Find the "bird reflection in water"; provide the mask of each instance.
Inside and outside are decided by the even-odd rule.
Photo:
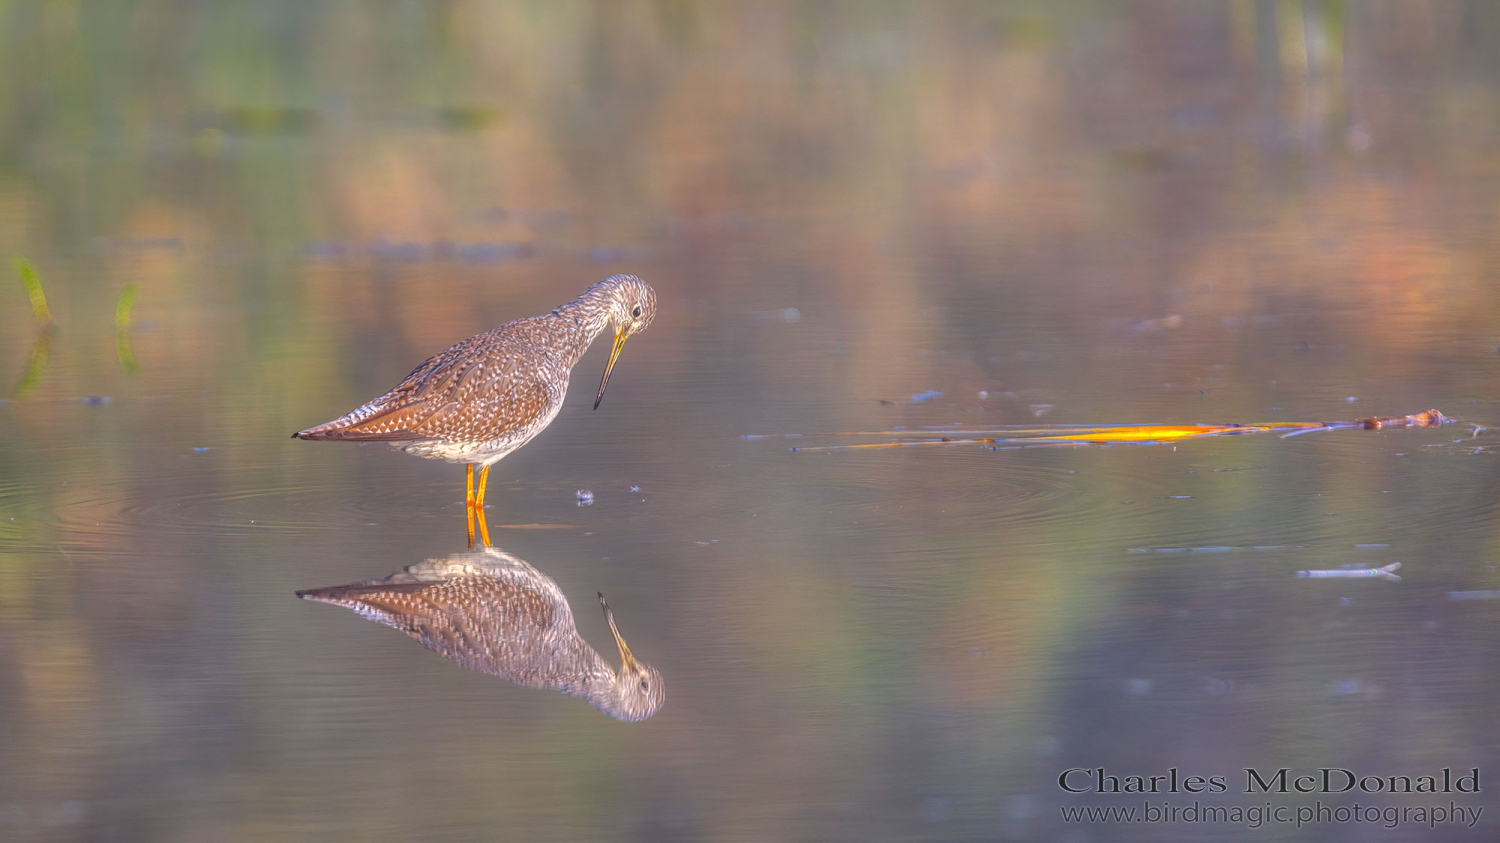
[[[603,712],[622,721],[640,721],[652,716],[664,702],[664,683],[657,669],[636,660],[618,631],[612,612],[601,593],[598,599],[621,654],[622,666],[618,672],[578,634],[568,601],[554,581],[524,561],[495,547],[417,563],[381,580],[296,592],[300,598],[338,605],[402,631],[435,652],[470,669],[496,675],[526,687],[555,689],[584,699]]]

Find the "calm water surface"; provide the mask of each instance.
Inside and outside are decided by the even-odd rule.
[[[1500,284],[1497,279],[1500,17],[1489,4],[1318,3],[978,5],[751,4],[235,5],[216,11],[153,3],[0,8],[0,248],[36,265],[58,326],[39,333],[13,279],[0,291],[0,839],[159,840],[1490,839],[1499,827],[1500,600],[1453,598],[1500,588],[1500,480],[1492,428],[1500,428]],[[553,426],[491,473],[491,538],[570,596],[583,638],[615,659],[594,592],[605,592],[634,653],[666,676],[666,704],[645,723],[617,723],[579,700],[465,670],[350,612],[295,600],[295,590],[369,579],[465,549],[461,468],[385,450],[287,439],[384,391],[428,354],[508,319],[545,312],[611,272],[637,272],[659,291],[659,318],[624,351],[601,409],[589,409],[608,348],[590,351]],[[1322,796],[1328,805],[1484,807],[1479,826],[1064,824],[1060,806],[1139,804],[1139,797],[1071,796],[1056,784],[1064,769],[1227,777],[1230,790],[1203,803],[1250,808],[1244,767],[1416,776],[1481,767],[1481,795]],[[1168,445],[998,450],[979,445],[809,452],[794,446],[889,439],[831,435],[936,425],[1313,421],[1414,413],[1432,406],[1462,422],[1442,429],[1241,436]],[[1295,572],[1400,561],[1402,581],[1298,579]],[[116,301],[136,289],[127,327],[116,329]],[[1294,810],[1317,797],[1271,796]]]

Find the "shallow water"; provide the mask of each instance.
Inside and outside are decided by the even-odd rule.
[[[7,840],[930,839],[1098,840],[1366,839],[1378,824],[1063,823],[1060,807],[1139,804],[1139,796],[1072,796],[1057,785],[1065,769],[1229,778],[1215,806],[1312,805],[1316,796],[1243,794],[1244,769],[1341,767],[1385,776],[1482,769],[1480,795],[1322,795],[1325,805],[1484,807],[1480,828],[1381,827],[1382,840],[1486,839],[1497,827],[1500,601],[1461,594],[1500,589],[1500,494],[1495,429],[1500,290],[1496,280],[1497,17],[1489,6],[1329,3],[1026,6],[777,4],[415,5],[366,10],[273,3],[207,13],[160,4],[67,11],[59,3],[0,10],[0,245],[36,265],[58,326],[38,332],[18,283],[0,284],[0,686],[0,837]],[[465,548],[461,468],[384,449],[288,440],[391,386],[423,357],[508,319],[547,311],[611,272],[637,272],[659,291],[657,321],[626,347],[599,411],[588,408],[608,349],[591,349],[557,421],[490,475],[490,537],[568,594],[583,638],[614,659],[594,592],[606,594],[633,652],[665,675],[666,704],[645,723],[616,723],[578,700],[462,669],[347,611],[296,600],[295,590],[370,579]],[[902,427],[1342,420],[1432,408],[1461,422],[1443,428],[1237,436],[1162,445],[993,450],[979,444],[833,452],[792,449]],[[1297,571],[1398,562],[1402,580],[1297,578]],[[128,284],[138,289],[127,329],[115,330],[116,303]]]

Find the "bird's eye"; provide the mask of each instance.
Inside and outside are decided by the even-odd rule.
[[[643,692],[649,692],[649,686],[647,680],[642,680],[640,683],[640,687]]]
[[[642,308],[638,305],[634,307],[632,313],[633,317],[638,318],[642,315]]]

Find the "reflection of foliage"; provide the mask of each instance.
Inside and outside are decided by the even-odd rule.
[[[43,292],[38,274],[32,264],[24,256],[16,255],[12,261],[27,292],[35,320],[39,326],[27,367],[12,393],[18,399],[23,398],[35,388],[45,369],[53,333],[54,321]]]
[[[40,379],[46,365],[50,346],[54,332],[50,325],[41,327],[37,332],[32,348],[30,357],[27,367],[13,390],[14,397],[18,399],[23,398],[32,391]]]
[[[135,361],[135,354],[130,348],[130,306],[135,305],[135,293],[140,289],[132,284],[128,284],[120,292],[120,300],[114,303],[114,354],[120,361],[120,367],[128,375],[136,375],[142,369]]]
[[[129,333],[125,331],[118,331],[116,353],[122,368],[127,374],[134,375],[139,373],[140,369],[132,350]]]
[[[116,353],[122,368],[129,374],[133,375],[139,373],[139,366],[134,356],[130,340],[131,318],[131,310],[138,291],[138,285],[130,284],[125,287],[116,303],[115,322],[117,341]]]

